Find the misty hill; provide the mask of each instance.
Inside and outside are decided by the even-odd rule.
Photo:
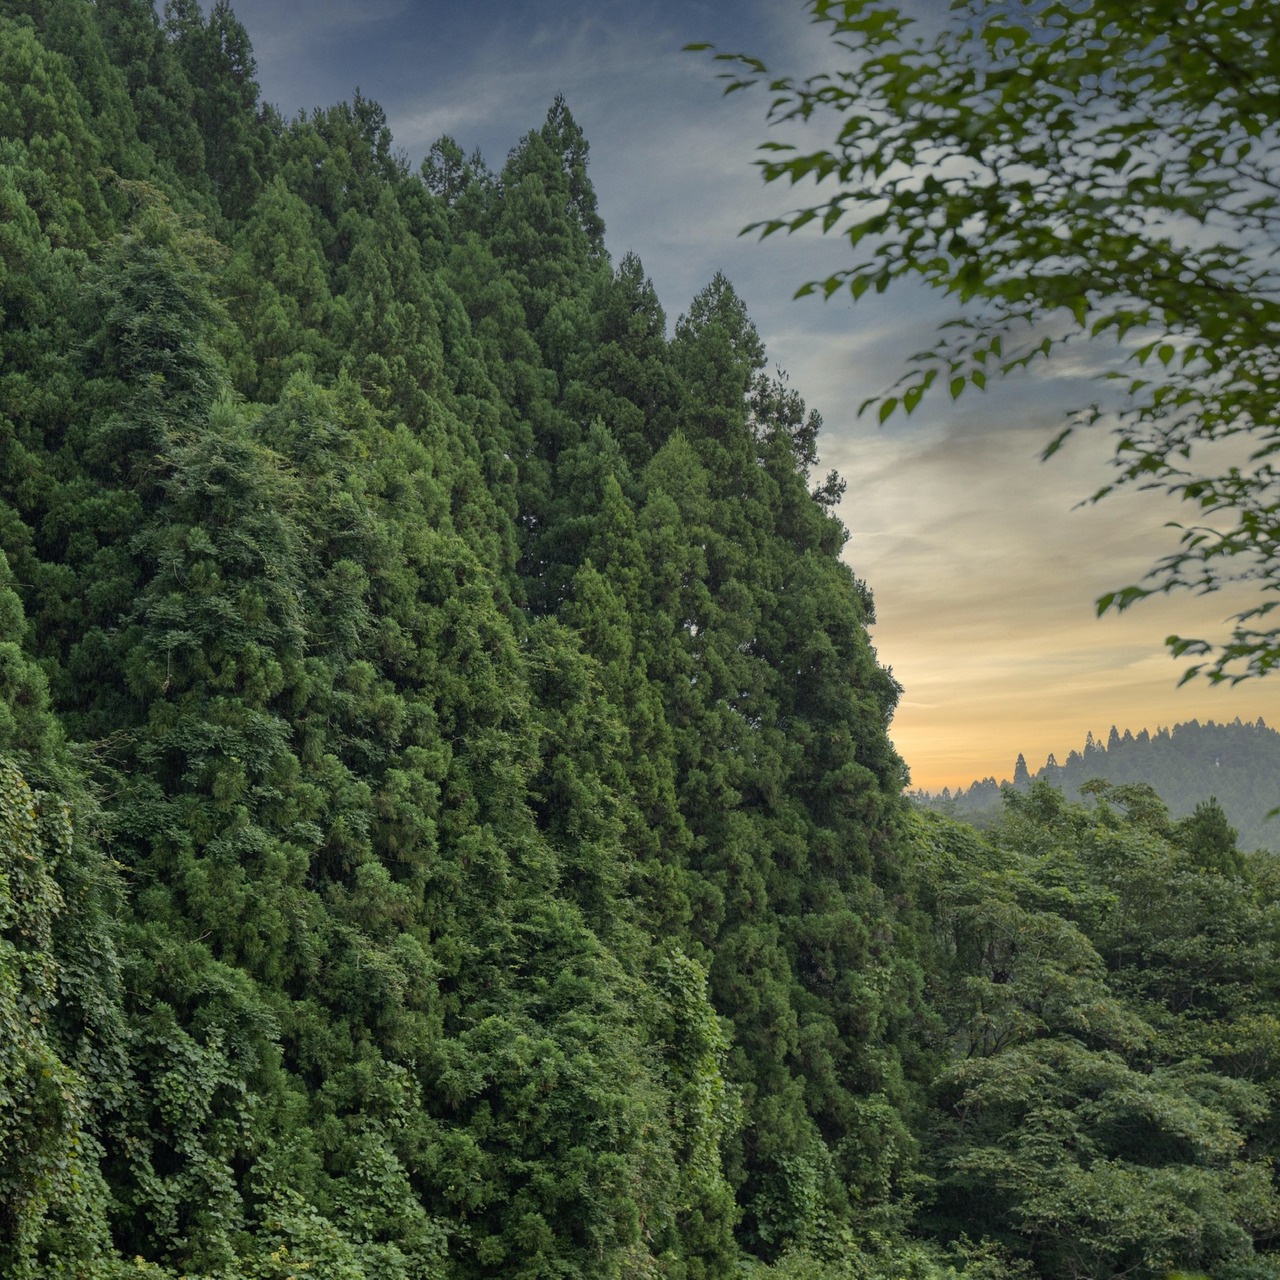
[[[980,826],[989,825],[1001,812],[1001,787],[1008,785],[1025,791],[1035,779],[1043,779],[1062,789],[1069,798],[1079,798],[1082,784],[1096,778],[1115,784],[1142,782],[1155,788],[1176,818],[1191,814],[1198,803],[1215,796],[1238,831],[1240,847],[1280,850],[1280,818],[1267,820],[1268,812],[1280,805],[1280,732],[1267,726],[1261,717],[1254,722],[1203,723],[1193,720],[1154,732],[1111,729],[1105,741],[1097,740],[1090,731],[1081,749],[1071,751],[1061,764],[1052,752],[1041,767],[1032,773],[1020,753],[1011,779],[985,778],[953,792],[914,791],[910,796],[921,807],[957,816]]]

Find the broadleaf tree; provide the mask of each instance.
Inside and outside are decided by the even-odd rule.
[[[913,410],[929,389],[946,387],[952,396],[1083,343],[1112,394],[1071,414],[1046,458],[1078,427],[1103,422],[1114,431],[1113,471],[1091,500],[1124,486],[1163,490],[1188,505],[1173,546],[1140,581],[1106,593],[1097,601],[1100,613],[1177,589],[1208,593],[1232,582],[1252,585],[1226,639],[1170,635],[1171,653],[1196,659],[1185,675],[1235,682],[1280,666],[1280,499],[1277,332],[1280,319],[1280,13],[1264,0],[959,0],[922,23],[894,0],[807,0],[813,22],[827,28],[839,66],[804,78],[778,75],[749,55],[721,52],[728,92],[763,82],[772,94],[767,118],[783,132],[762,145],[759,163],[765,182],[804,183],[811,202],[745,229],[765,236],[813,225],[848,239],[854,263],[801,287],[798,294],[877,293],[913,276],[956,300],[960,314],[940,325],[934,345],[912,357],[898,382],[867,402],[881,420]],[[830,141],[812,147],[792,126],[821,123]]]

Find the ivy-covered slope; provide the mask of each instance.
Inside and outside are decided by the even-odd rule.
[[[869,595],[837,558],[845,535],[808,483],[816,423],[795,394],[766,376],[763,346],[728,281],[711,281],[676,325],[674,339],[639,261],[609,262],[578,127],[561,101],[494,174],[443,139],[418,175],[395,155],[381,110],[362,99],[286,123],[259,102],[247,40],[226,4],[169,3],[162,23],[146,0],[3,2],[0,18],[0,542],[11,567],[6,625],[4,995],[7,1041],[0,1125],[0,1268],[7,1276],[107,1275],[134,1258],[168,1275],[728,1277],[743,1246],[767,1256],[862,1207],[888,1203],[913,1156],[899,1047],[916,1013],[918,978],[897,930],[902,768],[885,735],[897,691],[868,644]]]

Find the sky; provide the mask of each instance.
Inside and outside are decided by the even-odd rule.
[[[912,418],[881,427],[856,412],[866,398],[887,389],[950,313],[944,299],[907,287],[876,298],[793,299],[797,286],[849,263],[847,245],[807,232],[761,242],[738,234],[745,224],[792,208],[796,197],[762,182],[752,160],[768,135],[762,91],[722,95],[717,63],[682,47],[697,40],[762,57],[777,70],[810,73],[831,62],[830,41],[797,0],[496,0],[482,5],[430,0],[232,0],[253,42],[262,94],[288,116],[362,94],[384,106],[398,146],[415,168],[436,138],[449,133],[468,153],[478,147],[494,170],[562,93],[590,143],[590,170],[613,259],[634,250],[652,279],[671,324],[719,269],[745,301],[773,363],[824,418],[820,475],[835,467],[849,486],[838,513],[851,533],[844,558],[876,596],[874,644],[904,691],[890,732],[918,787],[936,790],[987,777],[1010,778],[1020,751],[1032,769],[1108,731],[1260,716],[1280,728],[1280,676],[1231,688],[1195,681],[1178,688],[1182,668],[1163,647],[1168,633],[1226,635],[1223,619],[1247,605],[1247,595],[1174,595],[1098,619],[1093,602],[1102,592],[1132,583],[1175,543],[1164,523],[1179,513],[1157,494],[1132,493],[1081,506],[1108,478],[1106,434],[1079,436],[1047,464],[1038,457],[1072,409],[1097,397],[1082,367],[1057,363],[957,400],[927,400]]]

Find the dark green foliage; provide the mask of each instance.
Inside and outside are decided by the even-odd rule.
[[[205,145],[195,114],[196,92],[173,43],[169,40],[154,6],[146,0],[101,0],[95,5],[97,25],[112,64],[118,69],[128,93],[139,139],[151,148],[159,168],[170,171],[175,188],[189,192],[189,198],[200,199],[210,190],[210,180],[205,170]]]
[[[608,427],[631,467],[641,466],[665,440],[674,423],[677,385],[667,348],[663,310],[637,256],[626,255],[612,279],[602,283],[592,308],[592,332],[589,344],[569,360],[565,369],[564,408],[584,426],[597,418]]]
[[[114,919],[116,875],[101,846],[100,815],[68,755],[60,730],[50,711],[45,680],[21,648],[25,623],[6,562],[0,561],[0,915],[0,1224],[0,1270],[18,1280],[52,1273],[87,1273],[111,1252],[105,1219],[109,1193],[99,1170],[100,1135],[115,1118],[128,1086]]]
[[[40,219],[41,229],[54,244],[85,247],[106,229],[107,212],[98,175],[104,160],[102,143],[90,128],[91,108],[76,84],[74,61],[42,43],[27,19],[15,18],[0,9],[0,134],[4,163]]]
[[[603,224],[596,210],[596,197],[586,171],[587,142],[562,97],[556,98],[541,129],[530,133],[513,149],[499,178],[500,199],[496,201],[489,230],[494,253],[516,282],[529,330],[535,335],[550,368],[559,373],[569,355],[583,345],[589,322],[584,296],[607,267],[603,245]]]
[[[933,901],[937,945],[932,976],[945,1064],[934,1086],[935,1121],[929,1144],[936,1182],[928,1217],[946,1234],[981,1230],[1033,1261],[1042,1275],[1161,1275],[1171,1269],[1224,1274],[1270,1274],[1256,1268],[1280,1214],[1270,1170],[1272,1058],[1243,1059],[1233,1048],[1257,1032],[1256,1010],[1272,1007],[1280,935],[1274,903],[1257,898],[1270,870],[1238,863],[1231,874],[1202,862],[1172,839],[1167,812],[1148,788],[1106,788],[1097,809],[1070,806],[1046,783],[1036,782],[1026,796],[1009,790],[1005,820],[986,844],[970,830],[935,818],[923,824],[922,888]]]
[[[266,402],[278,398],[290,374],[300,370],[318,376],[338,363],[333,346],[335,313],[327,264],[316,234],[312,211],[278,176],[259,196],[237,236],[236,254],[227,265],[226,278],[230,307],[244,341],[237,346],[231,362],[237,388],[251,398]]]
[[[191,89],[192,116],[202,142],[203,172],[212,185],[222,213],[233,220],[244,216],[264,181],[271,137],[269,126],[259,107],[254,61],[246,30],[236,19],[228,0],[215,0],[206,19],[196,0],[165,0],[164,27],[178,67]]]

